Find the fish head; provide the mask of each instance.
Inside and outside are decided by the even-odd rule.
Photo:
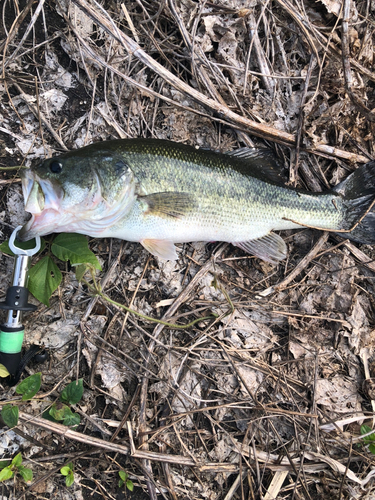
[[[22,187],[25,204],[25,210],[31,214],[31,218],[17,235],[23,241],[55,232],[76,232],[92,236],[102,236],[104,231],[130,210],[135,198],[135,182],[133,173],[122,156],[111,151],[102,150],[92,151],[88,147],[59,156],[47,159],[36,166],[21,171]]]

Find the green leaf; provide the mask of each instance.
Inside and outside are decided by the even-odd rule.
[[[64,418],[63,423],[63,425],[74,428],[78,426],[80,423],[81,419],[79,415],[75,413],[71,412],[70,415],[68,415]]]
[[[10,375],[10,374],[6,367],[2,364],[0,364],[0,378],[5,378]]]
[[[74,474],[71,470],[67,476],[66,475],[65,483],[67,487],[70,487],[74,482]]]
[[[122,481],[126,481],[128,477],[128,475],[125,471],[121,470],[119,471],[119,475]]]
[[[81,281],[88,268],[89,267],[85,264],[82,264],[75,266],[75,273],[77,281]]]
[[[41,386],[41,372],[32,375],[26,378],[18,385],[16,389],[16,393],[22,395],[22,399],[23,401],[27,400],[32,399],[39,390]]]
[[[19,453],[12,459],[11,465],[18,468],[22,463],[22,455],[23,454]]]
[[[50,410],[50,408],[47,408],[42,414],[42,416],[43,418],[48,420],[52,422],[59,423],[59,421],[52,417],[49,412]]]
[[[62,275],[56,264],[49,256],[45,256],[40,260],[30,269],[28,286],[29,290],[35,298],[49,307],[49,300],[52,294],[58,287],[62,280]]]
[[[95,255],[88,247],[88,243],[87,239],[84,235],[73,233],[60,233],[54,240],[51,249],[52,253],[58,258],[63,261],[70,261],[71,265],[92,264],[97,269],[101,270],[100,263]]]
[[[28,483],[32,481],[33,479],[33,473],[31,469],[26,467],[20,466],[18,470],[24,481]]]
[[[0,482],[2,482],[12,478],[14,475],[14,473],[8,466],[0,471]]]
[[[133,486],[134,488],[132,481],[128,479],[128,473],[122,470],[120,470],[119,473],[120,479],[118,485],[120,488],[125,484],[127,488],[131,491],[133,491]]]
[[[0,460],[0,470],[4,469],[2,468],[8,467],[11,463],[11,461],[9,460]]]
[[[369,447],[369,451],[373,454],[375,455],[375,446],[374,444],[370,444]]]
[[[361,435],[367,434],[368,433],[372,431],[371,427],[368,426],[364,424],[362,426],[361,424],[360,431]]]
[[[66,386],[62,392],[60,396],[60,400],[68,404],[74,404],[78,403],[81,399],[84,391],[83,386],[83,379],[79,379],[78,381],[73,381]]]
[[[49,415],[56,421],[62,421],[63,425],[70,426],[68,427],[74,426],[78,426],[80,422],[80,416],[72,412],[70,408],[64,404],[60,403],[56,404],[56,403],[52,405],[49,411]]]
[[[49,411],[49,414],[57,421],[61,421],[65,419],[71,412],[70,408],[66,405],[61,403],[54,403],[51,407]]]
[[[61,468],[60,471],[61,474],[65,476],[67,476],[73,469],[73,463],[69,462],[71,463],[69,463]]]
[[[15,246],[17,247],[25,250],[35,248],[36,244],[36,243],[35,239],[33,239],[25,242],[21,242],[17,240],[16,239]],[[9,245],[9,240],[5,240],[0,246],[0,251],[8,255],[13,256],[14,256],[14,253],[10,250]],[[45,246],[45,241],[42,237],[41,240],[41,247],[39,251],[40,252],[44,250]]]
[[[374,441],[375,441],[375,433],[373,432],[372,432],[372,428],[364,424],[365,425],[361,425],[360,432],[362,436],[371,432],[372,433],[362,439],[365,444],[368,444]]]
[[[17,425],[18,423],[19,410],[17,406],[12,406],[11,404],[7,404],[2,408],[1,412],[1,416],[5,424],[10,428],[11,428]]]

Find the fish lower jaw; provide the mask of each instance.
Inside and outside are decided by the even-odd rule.
[[[64,218],[67,218],[56,210],[52,209],[46,209],[39,213],[32,213],[30,220],[26,223],[18,234],[19,239],[23,241],[27,241],[37,236],[43,236],[54,232],[61,227],[62,223],[65,223]]]

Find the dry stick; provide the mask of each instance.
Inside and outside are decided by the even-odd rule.
[[[82,335],[84,324],[88,319],[99,297],[95,296],[89,303],[85,313],[81,320],[80,328],[80,332],[78,340],[78,345],[80,349],[81,343]],[[122,253],[123,245],[121,245],[118,258],[113,262],[110,268],[105,275],[101,281],[101,286],[103,290],[109,280],[112,276],[121,258]],[[91,371],[90,380],[90,387],[93,387],[93,380],[95,372],[95,368],[100,359],[102,352],[101,347],[98,347],[98,351],[94,365]],[[78,377],[79,363],[77,359],[77,372],[76,377],[78,381]]]
[[[101,65],[133,86],[139,89],[144,93],[161,100],[171,105],[209,119],[225,125],[230,125],[237,130],[244,132],[248,132],[247,128],[237,125],[229,124],[227,121],[203,112],[197,109],[184,105],[157,92],[152,89],[141,84],[128,76],[113,66],[108,63],[93,50],[72,27],[76,37],[89,55],[94,60]],[[113,126],[121,137],[123,136],[121,131],[116,127],[114,123],[110,123],[105,115],[102,115],[109,125]]]
[[[11,42],[17,33],[20,27],[36,0],[29,0],[24,9],[19,14],[14,21],[8,33],[7,37],[0,45],[0,51],[6,50],[6,48]],[[4,65],[3,67],[3,76],[4,74]],[[4,56],[4,63],[6,59]]]
[[[300,23],[309,27],[313,32],[315,36],[315,42],[320,45],[321,48],[327,51],[332,55],[338,59],[342,59],[342,52],[337,48],[333,42],[331,42],[331,37],[328,38],[310,23],[308,19],[302,15],[296,10],[293,10],[294,14]],[[357,60],[349,58],[349,60],[352,66],[356,68],[359,72],[368,77],[371,81],[375,82],[375,73],[370,71],[369,69],[361,65]]]
[[[131,29],[133,36],[137,43],[139,43],[139,37],[132,20],[127,9],[125,4],[123,2],[121,5],[121,8],[125,16],[125,17],[130,29]]]
[[[343,243],[345,246],[361,263],[365,265],[370,269],[375,272],[375,264],[373,260],[369,258],[366,254],[356,247],[353,243],[348,241],[344,241]]]
[[[283,280],[276,285],[272,286],[261,292],[257,294],[262,297],[265,297],[275,292],[283,289],[300,274],[304,268],[308,265],[310,261],[314,259],[321,250],[324,245],[327,241],[329,236],[329,232],[324,232],[312,249],[309,252],[298,264],[290,274]]]
[[[365,375],[365,381],[370,382],[371,382],[372,379],[369,367],[369,361],[368,363],[369,354],[369,350],[368,348],[363,350],[362,359]],[[371,403],[373,411],[373,422],[372,427],[374,427],[375,423],[375,400],[371,399]]]
[[[314,379],[312,391],[312,412],[316,414],[317,413],[316,402],[316,388],[318,376],[318,372],[319,362],[318,364],[319,356],[317,351],[315,354],[315,362]],[[317,442],[319,442],[319,427],[317,419],[310,419],[308,433],[305,439],[304,438],[304,443],[310,443],[310,440],[313,426],[315,426],[316,438]],[[298,482],[299,480],[300,474],[304,473],[304,465],[306,449],[307,445],[303,444],[302,455],[300,458],[300,464],[297,477],[295,483],[293,494],[297,493]]]
[[[96,8],[89,4],[87,0],[72,0],[82,11],[96,23],[102,27],[108,34],[116,39],[132,55],[136,57],[144,64],[159,75],[167,82],[182,93],[188,95],[200,104],[219,114],[220,118],[230,121],[232,126],[239,126],[250,131],[256,136],[290,146],[295,145],[295,135],[279,130],[267,125],[258,123],[245,117],[239,115],[231,110],[226,106],[204,95],[181,80],[160,64],[139,47],[137,43],[119,29],[112,19],[105,11],[107,18],[103,17],[99,10],[103,10],[98,3],[93,0]],[[326,145],[316,145],[315,147],[306,149],[306,151],[316,154],[324,154],[345,159],[352,162],[366,163],[369,160],[363,156],[348,152]],[[165,99],[163,95],[159,97]]]
[[[193,72],[197,72],[196,78],[202,82],[213,99],[227,108],[226,102],[213,84],[205,68],[201,62],[209,64],[209,62],[206,57],[204,62],[202,59],[204,59],[197,54],[196,55],[195,46],[182,20],[179,16],[173,0],[169,0],[169,7],[175,19],[185,43],[191,52],[191,55]],[[243,132],[238,130],[237,132],[238,138],[247,144],[247,146],[253,146],[250,140]],[[204,52],[202,57],[205,57]]]
[[[35,425],[42,428],[55,433],[69,439],[112,452],[116,452],[124,455],[142,459],[154,460],[160,462],[166,462],[186,466],[192,466],[202,470],[222,472],[234,472],[238,470],[238,466],[226,463],[207,463],[197,462],[187,457],[180,455],[171,455],[154,452],[148,452],[134,449],[131,453],[130,447],[125,445],[112,442],[86,435],[76,431],[71,430],[67,426],[49,421],[41,417],[33,416],[23,412],[19,412],[19,418],[23,423]]]
[[[132,308],[135,299],[139,289],[141,283],[143,279],[151,259],[151,254],[148,255],[148,256],[141,275],[138,281],[137,285],[135,289],[132,297],[128,306],[130,308]],[[124,318],[121,329],[119,340],[121,340],[124,330],[130,313],[131,312],[127,311]]]
[[[300,109],[297,126],[296,143],[295,156],[294,167],[290,171],[290,179],[289,179],[293,186],[296,186],[299,166],[300,145],[302,133],[304,118],[304,107],[306,99],[312,71],[315,65],[316,61],[313,53],[310,58],[310,61],[304,84],[304,88],[302,96],[300,105]]]
[[[240,471],[231,487],[228,492],[224,498],[224,500],[231,500],[235,494],[240,484],[242,485],[243,480],[247,474],[248,470],[247,468]]]
[[[35,87],[36,101],[36,102],[39,125],[40,136],[42,141],[43,146],[46,150],[46,148],[44,140],[43,130],[41,118],[41,113],[39,101],[39,95],[38,80],[36,76],[34,78]],[[36,138],[37,137],[35,137],[34,142]]]
[[[113,434],[110,440],[112,442],[115,440],[125,424],[128,420],[131,411],[139,395],[140,389],[140,385],[138,384],[131,401],[120,423]]]
[[[344,0],[344,4],[342,26],[342,36],[341,40],[342,52],[342,60],[344,73],[345,83],[346,90],[350,98],[353,103],[358,109],[360,113],[366,117],[370,122],[375,122],[375,113],[366,107],[357,97],[352,90],[352,76],[350,64],[350,56],[349,39],[348,32],[350,12],[351,0]]]
[[[320,60],[318,51],[314,42],[311,38],[309,33],[303,22],[301,21],[301,17],[296,10],[294,6],[290,6],[288,0],[285,1],[281,0],[275,0],[283,9],[287,11],[290,16],[296,23],[299,27],[303,33],[312,51],[315,55],[319,66],[321,66],[321,62]]]
[[[277,498],[279,494],[281,488],[285,480],[285,479],[289,473],[289,471],[276,471],[263,499],[266,500],[272,500]],[[295,482],[295,486],[297,486],[297,479]]]
[[[97,354],[94,362],[91,367],[90,382],[89,381],[90,387],[92,389],[95,385],[94,379],[96,374],[97,367],[102,357],[103,351],[102,347],[98,347]],[[116,321],[120,313],[118,310],[113,316],[107,328],[106,329],[104,336],[104,340],[107,340],[111,330],[112,326]],[[78,339],[77,343],[80,347],[81,344],[82,330],[82,322],[81,324],[81,330]],[[77,352],[78,350],[78,345],[77,347]]]
[[[214,260],[218,257],[225,247],[223,244],[198,272],[187,286],[176,299],[174,303],[169,308],[163,317],[163,320],[166,320],[174,315],[180,306],[188,297],[192,291],[199,282],[209,271],[212,268]],[[144,375],[142,382],[140,400],[140,404],[139,427],[141,435],[140,438],[140,444],[144,449],[147,445],[148,437],[146,430],[148,429],[146,414],[146,406],[148,390],[148,377]],[[147,367],[151,359],[152,354],[156,344],[156,340],[152,340],[150,343],[144,364],[144,367]],[[159,323],[154,330],[154,338],[157,339],[165,326]],[[152,470],[150,461],[144,459],[143,465],[152,477]],[[150,493],[154,490],[154,486],[150,480],[147,483]]]
[[[29,12],[35,0],[29,0],[28,4],[27,4],[23,10],[17,17],[14,21],[10,29],[7,37],[4,42],[0,46],[0,50],[3,51],[2,66],[2,75],[5,85],[5,89],[9,99],[10,104],[13,109],[18,117],[24,129],[24,122],[13,103],[12,99],[9,92],[8,87],[6,80],[5,66],[9,61],[6,56],[7,48],[18,31],[19,28]]]
[[[302,488],[304,490],[305,496],[304,498],[309,498],[307,499],[312,500],[305,483],[303,480],[299,479],[299,469],[297,472],[297,463],[292,458],[291,454],[288,449],[288,448],[285,444],[281,445],[281,446],[287,457],[289,463],[293,471],[299,480]],[[269,421],[269,424],[273,431],[276,435],[280,443],[281,441],[281,437],[279,433],[275,427],[272,421]],[[301,463],[300,459],[298,462]]]
[[[199,62],[199,56],[195,52],[194,47],[189,34],[182,20],[179,16],[175,5],[173,0],[169,0],[169,7],[175,20],[177,24],[185,44],[191,52],[191,57],[193,72],[197,71],[198,75],[193,75],[199,79],[200,79],[213,99],[218,102],[225,106],[227,105],[224,100],[220,94],[212,83],[204,67],[198,64]]]
[[[40,110],[39,110],[30,102],[28,100],[25,93],[19,85],[15,81],[13,84],[17,89],[21,95],[19,97],[23,98],[26,104],[37,120],[40,120],[47,128],[55,140],[61,147],[63,150],[68,151],[68,149],[62,140],[59,136],[54,130],[50,123]]]
[[[100,284],[102,291],[105,288],[109,280],[111,279],[114,272],[120,261],[122,254],[123,249],[123,245],[122,244],[117,258],[117,259],[113,261],[111,266],[108,270],[104,277],[101,279]],[[91,300],[81,321],[82,322],[86,322],[89,317],[93,309],[99,298],[99,296],[94,296]]]
[[[272,78],[271,73],[266,56],[260,41],[257,29],[259,22],[257,23],[253,14],[254,13],[250,13],[248,17],[249,35],[255,51],[256,57],[260,70],[262,82],[271,98],[273,99],[276,85],[275,80]],[[248,57],[247,63],[249,59]]]
[[[4,63],[4,68],[11,62],[24,44],[42,10],[45,0],[39,0],[39,4],[34,13],[27,28],[26,29],[20,42],[18,44],[17,42],[17,47],[11,56],[7,58],[7,59]]]
[[[69,439],[102,449],[118,453],[135,458],[147,459],[161,462],[172,463],[176,465],[191,466],[196,467],[199,471],[225,472],[229,473],[238,472],[239,468],[238,465],[227,463],[198,462],[182,455],[171,455],[154,452],[148,452],[135,449],[135,447],[131,450],[129,446],[119,444],[93,437],[74,431],[63,425],[49,421],[37,416],[33,416],[23,412],[19,412],[19,419],[25,424],[32,424],[50,431]],[[281,470],[278,464],[278,456],[272,457],[267,453],[261,451],[257,451],[260,460],[266,462],[266,466],[272,470]],[[211,408],[202,408],[201,411],[208,412]],[[318,454],[313,455],[321,459],[325,457]],[[307,457],[310,460],[314,460],[309,456],[313,453],[309,453]],[[249,452],[243,451],[244,455],[247,456]],[[298,458],[294,463],[299,463]],[[307,415],[311,418],[315,415]],[[217,409],[217,407],[212,407],[211,409]]]

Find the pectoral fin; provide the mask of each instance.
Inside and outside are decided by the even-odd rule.
[[[144,210],[144,214],[150,214],[162,217],[181,218],[185,216],[193,210],[196,206],[196,201],[194,196],[188,193],[180,192],[163,192],[159,193],[155,193],[145,196],[139,197],[139,200],[143,206]]]
[[[233,242],[233,245],[237,246],[245,251],[273,264],[277,264],[281,260],[285,259],[287,255],[287,248],[283,239],[278,235],[274,233],[270,233],[260,238],[243,242]]]
[[[149,251],[153,255],[159,257],[166,260],[177,260],[178,258],[175,245],[171,241],[167,240],[145,239],[140,241],[144,248]]]

